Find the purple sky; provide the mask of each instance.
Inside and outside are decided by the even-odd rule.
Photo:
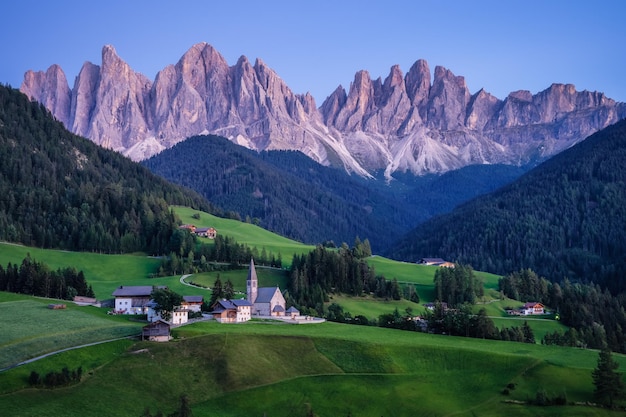
[[[482,88],[502,99],[514,90],[529,90],[534,94],[547,88],[553,83],[572,83],[579,90],[600,91],[618,101],[626,101],[626,1],[531,0],[457,1],[430,0],[384,1],[321,0],[311,1],[167,1],[157,0],[62,1],[7,1],[2,8],[0,82],[19,88],[26,70],[45,70],[54,63],[63,67],[71,87],[83,63],[88,60],[100,66],[102,46],[110,43],[132,68],[153,80],[159,70],[175,62],[195,43],[206,42],[214,46],[232,66],[242,54],[252,61],[259,57],[280,76],[295,93],[311,92],[318,106],[340,84],[348,89],[357,71],[366,69],[372,78],[386,77],[394,64],[398,64],[405,74],[417,59],[427,59],[432,73],[438,64],[464,77],[472,94]]]

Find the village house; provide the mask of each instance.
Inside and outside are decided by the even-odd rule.
[[[156,288],[165,289],[168,287],[162,286],[155,287],[151,286],[119,286],[112,294],[115,299],[114,312],[116,314],[130,314],[134,315],[143,314],[148,314],[149,311],[152,291]]]
[[[422,258],[418,263],[422,265],[429,265],[443,267],[454,268],[454,263],[445,260],[441,258]]]
[[[199,295],[198,296],[194,295],[195,296],[183,296],[183,301],[181,306],[182,308],[192,312],[201,312],[201,308],[203,303],[203,296]]]
[[[239,323],[249,321],[251,318],[251,310],[252,304],[246,300],[242,299],[235,300],[221,300],[217,301],[213,304],[211,313],[216,321],[223,323]]]
[[[143,327],[141,336],[142,340],[156,341],[159,342],[168,341],[171,339],[170,330],[170,324],[163,320],[157,320]]]
[[[545,314],[545,310],[544,306],[540,303],[536,302],[528,302],[530,303],[525,303],[521,310],[523,315],[540,315]]]
[[[216,229],[212,227],[207,227],[209,228],[196,228],[195,232],[197,236],[204,237],[211,239],[215,239],[217,235],[217,233]]]
[[[546,314],[544,305],[540,303],[536,302],[526,302],[523,306],[516,309],[508,308],[506,312],[510,315],[541,315]]]

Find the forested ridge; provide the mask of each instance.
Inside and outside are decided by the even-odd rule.
[[[472,265],[475,269],[501,274],[528,268],[554,282],[567,278],[573,281],[598,283],[616,293],[626,290],[626,240],[624,234],[626,227],[626,121],[622,121],[591,136],[584,141],[535,168],[516,181],[491,194],[477,198],[459,207],[449,214],[440,216],[418,226],[387,253],[393,258],[416,261],[423,257],[439,257]]]
[[[351,176],[340,170],[322,166],[300,152],[292,151],[265,151],[259,153],[237,145],[222,137],[209,135],[192,137],[143,162],[146,167],[167,179],[195,190],[223,209],[239,213],[242,217],[278,234],[306,243],[315,244],[332,240],[338,245],[342,242],[352,242],[356,238],[369,239],[375,252],[381,252],[417,224],[438,213],[449,211],[457,204],[481,193],[487,192],[518,177],[523,172],[522,168],[500,166],[472,167],[439,176],[416,177],[406,174],[398,174],[396,179],[388,184],[382,179],[368,180],[355,176]]]
[[[216,209],[197,193],[169,183],[138,164],[113,151],[102,148],[88,140],[71,134],[41,105],[31,101],[17,90],[0,85],[0,240],[16,242],[35,247],[112,253],[142,251],[155,254],[163,253],[176,226],[169,204],[184,205],[217,214]]]

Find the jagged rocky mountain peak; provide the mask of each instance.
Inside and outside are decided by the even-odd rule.
[[[514,91],[501,101],[482,89],[472,95],[463,77],[440,65],[435,66],[432,76],[428,62],[418,59],[404,75],[399,65],[392,65],[385,79],[373,79],[366,69],[357,72],[348,90],[339,85],[318,108],[311,94],[295,94],[273,69],[258,57],[252,65],[244,55],[231,67],[218,51],[205,41],[188,49],[176,64],[164,66],[153,81],[129,67],[110,44],[103,47],[101,66],[86,61],[70,88],[62,69],[54,64],[45,72],[27,71],[20,89],[32,99],[40,101],[73,132],[121,152],[136,160],[144,159],[191,136],[206,133],[224,136],[236,143],[256,150],[273,149],[299,150],[323,165],[339,165],[349,172],[368,177],[375,171],[385,172],[390,179],[396,170],[407,170],[417,175],[432,172],[442,172],[473,164],[495,163],[522,164],[552,155],[626,116],[626,104],[616,102],[597,92],[577,92],[573,85],[556,83],[534,95],[528,91]]]

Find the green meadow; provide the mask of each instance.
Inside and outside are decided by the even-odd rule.
[[[210,298],[210,290],[219,274],[222,283],[230,279],[236,291],[244,293],[247,269],[204,272],[187,277],[181,282],[181,276],[151,278],[159,268],[160,260],[143,254],[109,255],[94,253],[81,253],[53,250],[45,250],[4,243],[0,243],[0,264],[19,263],[28,253],[33,258],[47,264],[53,269],[71,266],[83,271],[88,282],[93,288],[98,300],[110,299],[113,291],[120,285],[165,285],[181,295],[202,295]],[[416,315],[424,312],[423,304],[434,301],[433,280],[437,267],[397,261],[379,256],[372,256],[367,259],[368,264],[388,279],[397,279],[401,285],[413,284],[420,297],[420,303],[416,304],[406,300],[380,300],[369,296],[355,297],[333,295],[329,303],[335,302],[353,316],[362,315],[370,319],[398,310],[402,315],[409,306]],[[173,209],[183,223],[194,224],[199,227],[215,227],[219,233],[234,237],[238,242],[276,255],[280,253],[286,269],[294,254],[304,254],[314,248],[277,235],[254,225],[236,220],[219,218],[204,212],[178,206]],[[517,318],[508,318],[503,308],[520,306],[519,302],[506,299],[500,301],[500,295],[496,290],[499,276],[475,270],[476,275],[483,280],[486,294],[476,308],[485,308],[497,327],[520,326],[524,323]],[[257,264],[257,273],[263,286],[278,286],[286,289],[288,276],[287,271],[267,268]],[[545,333],[564,329],[560,323],[552,320],[529,320],[538,341]],[[202,242],[212,244],[213,240],[201,238]]]
[[[229,236],[233,238],[239,243],[255,248],[260,252],[265,249],[268,255],[271,253],[276,256],[281,255],[283,267],[289,268],[294,254],[306,254],[316,247],[313,245],[307,245],[278,235],[268,231],[258,226],[236,220],[217,217],[207,213],[180,206],[173,206],[174,211],[184,224],[192,224],[198,227],[214,227],[218,234]],[[213,240],[206,238],[200,238],[202,241],[210,244]],[[199,219],[193,217],[194,215],[199,216]]]
[[[623,414],[589,406],[563,406],[537,407],[508,402],[532,399],[540,389],[550,396],[565,394],[569,404],[589,401],[593,390],[591,371],[597,362],[597,351],[451,337],[334,323],[299,325],[253,322],[237,325],[224,325],[209,321],[180,327],[174,330],[175,340],[167,344],[124,340],[61,353],[0,373],[0,409],[9,416],[95,416],[108,415],[141,416],[147,406],[154,415],[158,411],[168,414],[176,410],[180,395],[188,396],[194,416],[240,416],[244,415],[293,416],[464,416],[539,415],[609,416]],[[84,377],[80,383],[59,389],[28,388],[27,381],[30,371],[43,373],[64,367],[73,368],[83,367]],[[614,355],[622,370],[626,365],[626,357]],[[515,384],[508,396],[501,393],[508,384]]]
[[[105,309],[88,306],[78,306],[70,302],[57,300],[44,299],[15,294],[0,292],[0,360],[0,369],[5,368],[34,357],[58,350],[89,343],[138,335],[142,323],[132,322],[126,317],[107,317]],[[50,303],[62,303],[66,305],[66,309],[48,309]]]

